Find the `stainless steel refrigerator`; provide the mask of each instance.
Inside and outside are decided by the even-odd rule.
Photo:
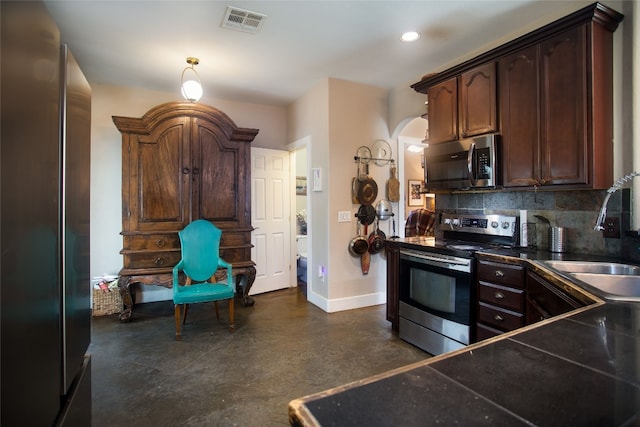
[[[0,372],[1,388],[0,422],[2,426],[86,426],[91,424],[91,384],[89,346],[91,323],[89,261],[90,122],[91,106],[91,90],[78,65],[65,46],[61,46],[59,31],[42,2],[15,2],[2,0],[1,5],[1,183],[0,232],[1,368]]]

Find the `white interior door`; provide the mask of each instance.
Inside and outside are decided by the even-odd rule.
[[[252,259],[256,264],[256,278],[249,294],[256,294],[291,287],[290,280],[291,239],[290,212],[291,197],[289,163],[289,152],[285,151],[259,148],[251,148],[252,169],[251,171],[252,225],[255,229],[252,233]]]

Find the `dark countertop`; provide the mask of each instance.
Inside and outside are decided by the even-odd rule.
[[[423,426],[447,424],[500,426],[529,425],[560,426],[640,426],[640,304],[604,301],[585,292],[597,303],[479,343],[386,373],[295,400],[288,405],[291,425],[316,426]],[[526,249],[507,249],[478,255],[503,261],[520,262],[524,260],[563,259],[595,259],[584,255],[555,254]],[[528,265],[539,270],[539,265],[534,262]]]

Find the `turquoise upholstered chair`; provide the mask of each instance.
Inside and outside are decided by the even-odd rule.
[[[176,339],[181,340],[181,324],[185,323],[189,304],[207,302],[214,302],[217,317],[219,320],[218,301],[228,299],[230,332],[234,331],[234,290],[232,282],[232,266],[219,257],[219,248],[222,231],[209,221],[200,219],[192,222],[179,233],[181,244],[181,259],[173,270],[173,298],[175,310],[176,334]],[[215,274],[219,268],[226,268],[227,276],[225,281],[216,283]],[[184,284],[179,283],[179,272],[184,272],[186,279]],[[184,304],[184,316],[181,320],[180,308]]]

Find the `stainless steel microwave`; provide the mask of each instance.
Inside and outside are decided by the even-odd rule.
[[[498,135],[492,134],[445,143],[430,145],[424,149],[425,179],[425,186],[428,191],[444,189],[464,189],[488,187],[494,187],[500,185],[499,179],[498,150]]]

